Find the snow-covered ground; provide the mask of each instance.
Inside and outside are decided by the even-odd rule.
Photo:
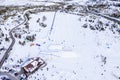
[[[112,33],[109,28],[111,24],[115,23],[104,18],[93,15],[79,16],[65,13],[57,12],[55,18],[54,25],[53,22],[53,18],[55,14],[55,12],[40,12],[42,13],[32,14],[30,15],[31,19],[28,21],[29,25],[29,29],[30,35],[36,34],[36,38],[35,41],[31,42],[28,41],[24,46],[18,44],[19,40],[25,39],[24,38],[27,34],[23,34],[23,37],[20,39],[16,38],[16,42],[11,52],[10,56],[6,62],[7,63],[4,63],[3,67],[7,66],[16,70],[19,71],[20,67],[26,62],[28,58],[36,57],[40,57],[47,62],[47,66],[44,68],[39,70],[30,76],[29,75],[28,80],[80,80],[117,80],[117,79],[114,75],[114,74],[118,76],[120,75],[119,67],[120,65],[119,60],[120,62],[119,55],[120,57],[119,47],[120,41],[120,37],[117,33],[115,34]],[[105,23],[109,22],[110,25],[103,31],[96,30],[92,30],[88,27],[89,28],[84,28],[83,25],[86,24],[93,25],[97,24],[97,21],[102,21],[104,25]],[[91,19],[90,16],[92,16],[96,17],[95,21],[96,22],[92,23],[87,22],[87,20]],[[42,27],[39,23],[43,23],[47,25],[46,27]],[[19,67],[13,68],[12,66],[15,65],[20,65]],[[21,25],[20,28],[24,29],[24,25]],[[51,27],[53,28],[51,33]],[[22,62],[19,61],[22,60]]]
[[[9,31],[16,26],[22,22],[23,22],[23,19],[21,17],[15,16],[14,17],[12,16],[10,17],[6,20],[4,20],[4,24],[0,24],[0,61],[6,51],[10,45],[11,44],[11,40],[9,35]],[[6,40],[6,36],[9,40],[7,42]],[[20,16],[21,16],[19,13],[17,14]]]
[[[26,23],[21,25],[13,31],[13,35],[14,35],[16,41],[14,46],[11,51],[9,57],[5,62],[0,70],[3,71],[7,71],[10,69],[14,69],[14,70],[19,72],[21,68],[22,67],[26,64],[29,58],[41,57],[47,64],[47,66],[42,69],[40,69],[33,74],[28,77],[28,80],[117,80],[120,75],[120,62],[119,64],[120,59],[119,58],[120,54],[119,49],[120,45],[120,24],[114,21],[114,22],[107,19],[108,18],[102,18],[104,17],[113,15],[113,14],[113,11],[117,17],[118,15],[117,20],[119,20],[119,15],[120,14],[116,14],[120,12],[120,8],[112,5],[112,1],[109,3],[109,0],[106,0],[102,2],[108,6],[101,6],[97,8],[93,6],[89,10],[93,12],[84,14],[85,13],[81,13],[81,15],[73,15],[72,13],[76,14],[83,11],[79,11],[79,10],[75,13],[72,10],[65,13],[64,11],[62,12],[56,11],[58,12],[48,12],[28,13],[28,23],[26,20]],[[0,31],[0,35],[1,37],[3,32],[5,34],[4,36],[0,38],[1,43],[0,45],[0,49],[4,48],[6,50],[1,50],[0,53],[0,60],[9,46],[11,42],[11,40],[9,36],[9,31],[16,26],[24,21],[23,13],[21,10],[21,13],[16,13],[16,11],[12,12],[17,14],[16,15],[9,18],[2,23],[5,23],[0,25],[1,30]],[[86,4],[85,6],[87,7],[86,5],[96,5],[97,3],[93,1],[83,0],[0,0],[0,5],[5,5],[3,6],[10,5],[28,5],[26,6],[35,5],[55,5],[55,2],[63,2],[71,4],[72,3],[77,4],[75,8],[79,5],[78,4],[82,5]],[[31,41],[28,38],[32,36],[36,37],[35,38],[35,40]],[[94,15],[94,13],[97,14],[98,11],[103,17],[100,16]],[[5,41],[5,37],[9,37],[9,42]],[[66,4],[66,9],[72,6],[70,4],[69,7]],[[112,16],[111,19],[116,19]],[[72,14],[67,14],[70,12]],[[1,20],[3,15],[1,15]],[[48,1],[49,2],[44,2],[44,1]],[[110,6],[107,5],[109,4]]]
[[[81,4],[85,4],[85,2],[89,1],[87,0],[69,0],[71,1],[67,0],[0,0],[0,5],[24,5],[28,4],[26,5],[31,4],[38,5],[42,4],[40,5],[44,4],[43,5],[47,4],[51,4],[49,3],[44,2],[44,1],[53,2],[60,2],[73,3],[73,2],[76,3],[76,2]]]

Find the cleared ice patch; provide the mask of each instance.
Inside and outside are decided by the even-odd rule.
[[[47,48],[51,51],[58,51],[62,50],[63,46],[62,48],[62,45],[54,44],[55,45],[51,45]]]
[[[64,51],[61,53],[61,57],[68,58],[75,58],[79,56],[75,53],[76,52],[71,51]]]
[[[64,47],[61,45],[57,44],[53,44],[53,45],[48,46],[48,51],[53,52],[52,54],[54,54],[60,57],[67,58],[75,58],[79,56],[73,51],[72,50],[72,49],[68,47]]]

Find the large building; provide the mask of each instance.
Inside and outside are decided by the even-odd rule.
[[[23,69],[25,73],[25,74],[29,74],[32,73],[38,69],[43,67],[47,64],[39,57],[38,57],[34,59],[30,62],[30,63],[24,66]]]

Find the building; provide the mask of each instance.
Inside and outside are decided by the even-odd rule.
[[[23,69],[25,74],[30,74],[34,72],[38,69],[44,67],[46,65],[45,61],[43,61],[40,57],[36,57],[38,58],[33,59],[30,63],[24,66]]]

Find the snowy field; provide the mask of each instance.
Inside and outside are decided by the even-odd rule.
[[[91,19],[88,17],[91,15],[84,16],[80,16],[64,13],[57,12],[55,18],[55,20],[53,26],[52,25],[55,12],[40,12],[42,13],[32,14],[30,15],[31,19],[28,21],[29,25],[30,36],[31,35],[36,33],[36,37],[35,41],[31,42],[27,42],[25,46],[18,45],[18,43],[19,39],[16,39],[16,42],[11,53],[12,53],[6,62],[3,66],[3,67],[8,66],[18,71],[19,71],[20,67],[24,65],[25,61],[29,58],[36,57],[40,57],[47,62],[47,66],[44,68],[39,70],[30,76],[29,75],[28,80],[117,80],[117,78],[113,75],[119,76],[120,74],[119,68],[120,64],[119,62],[120,60],[119,58],[120,54],[119,49],[120,45],[120,38],[118,34],[114,34],[109,30],[108,26],[105,31],[91,30],[90,28],[86,28],[82,27],[86,22],[87,19]],[[113,22],[101,17],[96,16],[96,19],[94,24],[88,22],[88,24],[95,25],[97,21],[102,20],[103,23],[108,22],[110,22],[110,26]],[[47,25],[46,27],[41,27],[39,23],[43,23]],[[12,66],[15,65],[20,65],[19,67],[13,68]],[[21,28],[24,28],[24,25],[21,25]],[[24,34],[22,39],[24,39],[24,36],[26,36],[26,34]],[[23,62],[19,63],[20,60],[23,60]],[[53,28],[51,33],[51,27]],[[38,23],[35,21],[39,20]],[[30,45],[33,44],[32,46]]]
[[[15,43],[12,49],[8,58],[4,63],[0,70],[0,72],[8,71],[11,69],[15,70],[15,72],[20,72],[22,67],[24,67],[28,62],[30,58],[41,57],[48,65],[41,69],[39,69],[28,77],[28,80],[116,80],[120,79],[120,54],[119,50],[120,44],[120,25],[119,21],[120,15],[119,16],[120,10],[118,6],[119,1],[114,1],[106,0],[100,1],[101,3],[92,1],[84,0],[18,0],[0,0],[0,6],[15,5],[13,6],[26,5],[23,9],[18,7],[14,8],[10,7],[10,8],[6,7],[2,10],[1,6],[0,25],[0,62],[2,57],[10,45],[12,41],[9,34],[10,30],[18,26],[12,33],[15,39]],[[68,3],[59,6],[56,2]],[[45,6],[48,6],[51,5],[50,8]],[[9,14],[13,15],[7,17]],[[39,7],[34,5],[40,5]],[[8,11],[3,11],[8,9]],[[60,9],[58,11],[55,9]],[[42,8],[41,5],[44,5]],[[39,8],[41,9],[39,12]],[[54,7],[51,6],[54,5]],[[1,80],[1,74],[0,79]]]
[[[46,5],[48,5],[52,3],[47,3],[44,1],[53,2],[60,2],[73,3],[73,2],[76,3],[77,2],[81,4],[85,4],[86,1],[89,1],[87,0],[18,0],[20,1],[16,0],[0,0],[0,5],[27,5],[25,4],[29,5],[27,4],[41,5],[39,4],[43,5],[41,4]]]

